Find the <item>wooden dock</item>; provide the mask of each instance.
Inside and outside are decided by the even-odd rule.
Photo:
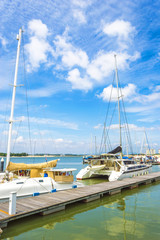
[[[7,227],[8,223],[15,220],[26,217],[31,216],[36,214],[45,215],[63,210],[65,209],[67,205],[81,201],[85,202],[89,202],[100,198],[107,194],[110,195],[114,194],[119,193],[124,189],[132,189],[137,187],[143,184],[150,184],[153,182],[160,181],[160,172],[154,172],[156,173],[151,173],[147,175],[140,176],[132,178],[128,178],[120,181],[110,182],[105,182],[88,186],[67,190],[51,193],[41,195],[32,197],[17,199],[16,208],[16,215],[9,215],[8,211],[9,207],[9,202],[4,202],[0,203],[0,229]]]

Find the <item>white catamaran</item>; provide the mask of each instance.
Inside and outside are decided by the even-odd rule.
[[[16,63],[12,97],[11,112],[9,123],[8,144],[7,150],[6,167],[5,172],[1,171],[0,176],[0,200],[8,199],[11,192],[16,192],[17,197],[22,197],[40,195],[38,194],[52,192],[71,188],[75,188],[78,186],[83,186],[83,185],[74,181],[73,173],[76,169],[71,168],[69,169],[53,169],[53,167],[56,167],[58,160],[54,160],[47,162],[36,164],[12,163],[10,160],[10,152],[12,133],[13,118],[14,112],[15,98],[17,83],[18,64],[19,62],[20,48],[22,32],[21,28],[17,37],[18,43]]]
[[[122,129],[121,123],[120,102],[120,98],[122,95],[122,93],[120,97],[119,87],[118,74],[116,58],[116,54],[115,57],[115,71],[116,79],[117,91],[118,105],[119,127],[119,146],[115,149],[107,154],[101,154],[100,156],[91,158],[83,161],[88,163],[88,166],[80,170],[76,177],[77,179],[81,180],[94,177],[106,176],[109,180],[110,181],[120,180],[124,178],[132,177],[146,174],[150,172],[151,172],[152,165],[144,163],[142,164],[138,163],[132,159],[124,159],[122,153],[122,140],[121,127]],[[120,157],[116,156],[115,154],[119,152],[120,153]]]

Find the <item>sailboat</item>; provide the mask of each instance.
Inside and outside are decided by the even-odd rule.
[[[20,47],[22,34],[22,29],[20,29],[17,38],[18,42],[16,63],[12,97],[11,112],[9,123],[8,144],[7,150],[6,167],[5,172],[0,172],[0,200],[8,199],[11,192],[16,192],[17,197],[22,197],[39,195],[39,194],[51,192],[68,189],[72,188],[76,188],[78,185],[74,182],[74,178],[73,173],[76,169],[72,168],[64,169],[53,169],[57,164],[58,159],[47,162],[36,164],[12,163],[10,160],[10,153],[12,133],[12,127],[14,120],[13,120],[15,100],[17,81],[18,67],[20,51]]]
[[[122,152],[122,138],[121,127],[122,129],[121,123],[120,102],[120,98],[119,89],[118,72],[117,67],[116,54],[115,57],[115,69],[116,81],[117,89],[118,107],[119,129],[119,146],[113,150],[108,153],[106,153],[99,155],[99,157],[92,158],[88,160],[88,166],[80,170],[76,177],[77,179],[81,180],[94,177],[106,176],[110,182],[111,181],[120,180],[124,178],[137,176],[146,174],[150,172],[151,172],[151,165],[145,163],[141,164],[139,164],[135,161],[132,159],[124,159]],[[120,155],[119,157],[115,154],[119,153]]]

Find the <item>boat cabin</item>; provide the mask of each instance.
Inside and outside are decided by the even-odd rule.
[[[43,170],[44,174],[44,177],[50,177],[57,182],[61,182],[66,183],[73,182],[74,180],[73,171],[78,170],[74,168],[64,168],[62,169],[45,169]]]

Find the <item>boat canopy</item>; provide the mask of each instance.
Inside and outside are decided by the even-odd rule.
[[[7,169],[9,172],[13,171],[22,170],[37,169],[49,168],[56,167],[58,159],[56,160],[54,160],[47,162],[35,164],[29,164],[21,163],[17,163],[9,162],[8,167],[7,165]]]
[[[118,153],[122,151],[122,147],[120,146],[117,147],[111,151],[107,153],[114,154]]]
[[[64,172],[75,171],[78,169],[74,168],[68,168],[58,169],[54,168],[56,169],[50,169],[48,170],[48,169],[44,169],[44,172],[46,170],[48,171],[55,172]]]

